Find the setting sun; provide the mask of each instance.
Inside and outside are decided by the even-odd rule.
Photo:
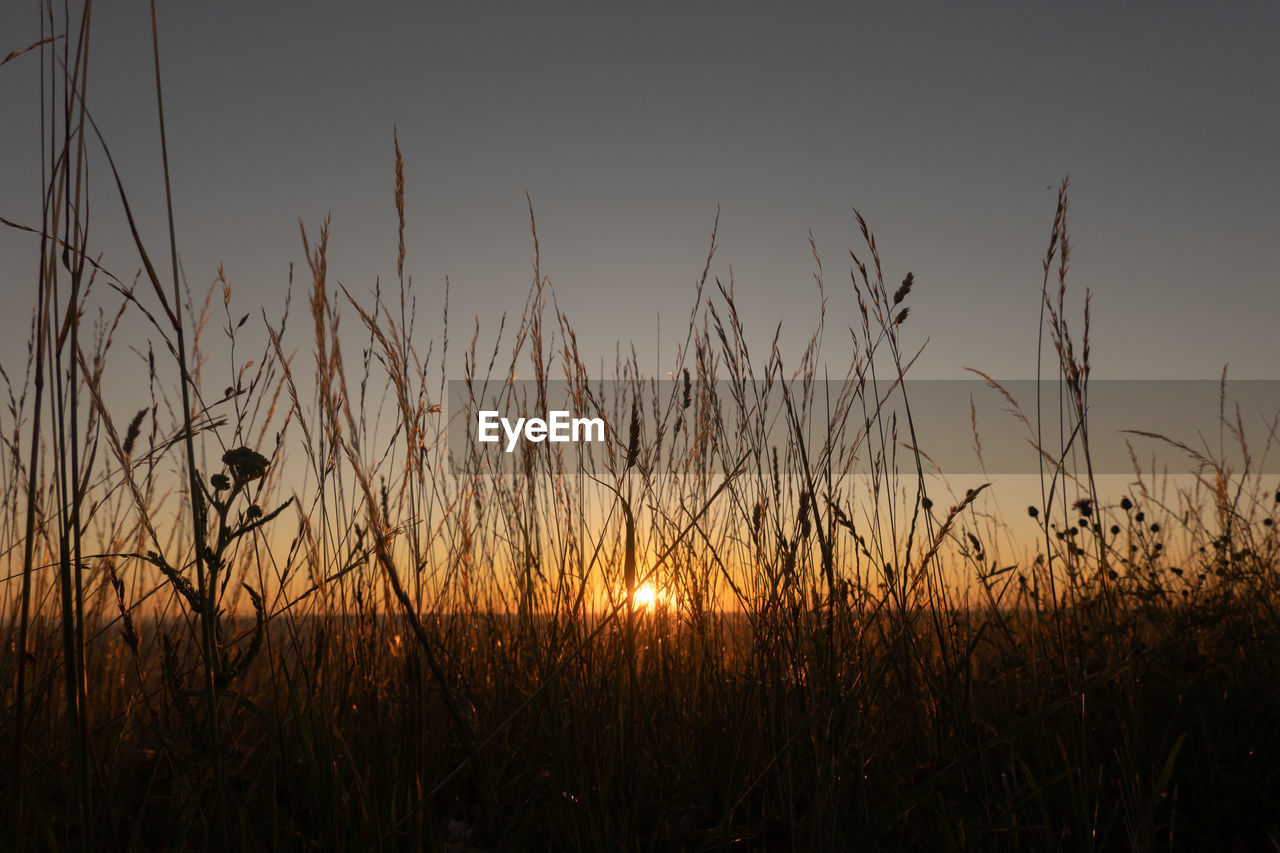
[[[634,595],[634,602],[637,608],[655,609],[659,606],[667,606],[671,603],[668,595],[660,592],[652,585],[646,583],[636,588]]]

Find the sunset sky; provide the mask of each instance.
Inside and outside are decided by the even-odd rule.
[[[909,340],[932,339],[915,375],[949,379],[969,365],[1009,378],[1033,376],[1040,270],[1059,180],[1071,174],[1072,287],[1094,289],[1094,374],[1109,377],[1213,378],[1227,362],[1236,378],[1274,378],[1280,305],[1274,246],[1280,227],[1279,7],[1269,4],[901,4],[772,8],[750,3],[615,7],[456,4],[406,11],[397,4],[160,4],[159,21],[178,241],[187,277],[202,292],[223,262],[240,310],[280,314],[290,261],[304,268],[297,220],[313,231],[332,212],[330,276],[360,294],[395,274],[392,129],[397,124],[406,163],[409,261],[422,316],[419,345],[437,334],[443,282],[450,276],[455,340],[468,340],[475,315],[491,335],[502,311],[520,312],[530,282],[532,251],[524,193],[533,196],[545,271],[592,364],[633,341],[644,366],[653,365],[659,313],[664,360],[680,339],[719,203],[721,246],[713,272],[726,281],[732,262],[742,314],[757,348],[765,348],[779,319],[793,361],[813,328],[818,306],[806,229],[812,228],[825,265],[832,330],[855,323],[847,250],[860,245],[852,208],[859,207],[875,229],[890,278],[915,271]],[[153,250],[164,256],[163,200],[146,3],[96,7],[89,103],[111,145]],[[34,53],[0,68],[0,217],[38,225],[40,188],[38,58]],[[10,308],[2,322],[4,365],[20,360],[34,293],[36,242],[8,229],[0,231],[0,287]],[[139,267],[99,160],[91,212],[96,246],[122,278]],[[40,38],[36,3],[10,3],[0,25],[0,55]],[[847,365],[840,335],[831,334],[827,357]]]

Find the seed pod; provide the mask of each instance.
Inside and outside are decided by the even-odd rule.
[[[638,458],[639,451],[640,429],[638,410],[633,401],[631,412],[629,431],[629,436],[627,448],[626,468],[629,469],[634,466]]]
[[[909,293],[913,285],[914,279],[913,273],[908,272],[901,285],[893,295],[893,305],[895,306],[901,303]]]
[[[123,445],[124,455],[129,456],[140,433],[141,422],[148,409],[144,407],[138,411],[129,423]]]

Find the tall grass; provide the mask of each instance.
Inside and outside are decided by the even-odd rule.
[[[1280,636],[1275,487],[1205,456],[1195,483],[1177,490],[1140,474],[1120,496],[1100,492],[1089,455],[1089,301],[1076,333],[1068,306],[1067,182],[1058,193],[1042,274],[1042,394],[1059,396],[1061,419],[1020,411],[1043,458],[1038,541],[1025,556],[1002,552],[998,539],[1015,524],[989,514],[989,483],[946,491],[918,441],[904,382],[918,349],[910,340],[915,277],[889,277],[865,217],[848,273],[859,316],[828,317],[826,270],[814,244],[817,326],[802,352],[752,352],[732,281],[716,278],[717,225],[695,287],[684,340],[664,382],[619,356],[608,399],[580,357],[573,323],[544,274],[530,202],[534,274],[523,311],[451,348],[446,287],[444,335],[420,348],[415,294],[405,271],[404,162],[394,139],[394,198],[399,220],[396,289],[359,298],[328,279],[328,223],[302,233],[308,324],[293,321],[294,282],[280,317],[240,315],[221,272],[201,304],[182,281],[170,225],[171,282],[156,272],[118,179],[115,185],[142,260],[141,287],[116,278],[88,253],[87,151],[109,153],[87,107],[89,6],[78,29],[50,19],[41,45],[48,156],[31,347],[24,374],[6,367],[3,479],[3,705],[12,758],[0,770],[0,824],[14,849],[1108,849],[1276,847]],[[461,377],[477,398],[520,394],[532,382],[528,410],[545,410],[550,383],[565,382],[578,409],[607,419],[610,448],[582,459],[528,450],[509,471],[486,470],[479,455],[446,443],[446,378]],[[113,399],[114,334],[130,313],[147,322],[151,339],[137,347],[150,402],[125,419]],[[227,339],[228,373],[210,375],[205,336],[216,324]],[[1247,437],[1223,404],[1222,419],[1249,457]]]

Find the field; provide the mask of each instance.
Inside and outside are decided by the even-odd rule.
[[[1041,391],[1064,415],[1017,410],[1040,455],[1039,500],[1011,520],[993,511],[991,483],[947,481],[917,441],[903,382],[922,343],[911,338],[914,277],[889,278],[867,220],[849,262],[827,263],[813,246],[816,288],[854,288],[858,316],[821,316],[803,352],[751,351],[731,281],[716,278],[717,225],[688,306],[663,306],[686,321],[677,357],[654,377],[624,354],[602,378],[579,357],[573,323],[546,281],[530,202],[533,275],[524,312],[506,319],[492,349],[463,321],[461,339],[421,340],[415,315],[449,308],[416,295],[405,271],[403,163],[396,145],[397,283],[372,295],[355,295],[328,278],[328,223],[303,228],[306,272],[291,284],[291,314],[243,315],[225,281],[201,293],[187,288],[173,243],[157,248],[134,231],[143,273],[119,280],[86,251],[85,150],[111,151],[81,109],[84,78],[72,73],[42,94],[67,110],[51,120],[47,194],[27,364],[6,364],[0,494],[3,751],[0,773],[0,847],[27,850],[595,850],[1280,849],[1280,617],[1280,483],[1204,452],[1195,476],[1174,482],[1135,470],[1123,490],[1104,492],[1092,470],[1089,433],[1090,305],[1069,288],[1068,182],[1045,212],[1049,239],[1035,285],[1041,292]],[[505,401],[536,412],[553,385],[607,424],[607,444],[581,458],[526,444],[508,471],[447,440],[449,380],[502,395],[517,374],[535,399]],[[1262,460],[1274,435],[1250,436],[1223,400],[1221,430],[1241,459]],[[145,403],[122,412],[116,362],[123,359]],[[46,49],[80,66],[75,38]],[[127,323],[142,323],[146,340],[118,340]]]

